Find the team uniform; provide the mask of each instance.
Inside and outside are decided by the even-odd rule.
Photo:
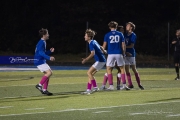
[[[106,34],[104,38],[104,42],[108,43],[107,44],[108,49],[107,50],[108,55],[107,60],[106,66],[111,68],[115,66],[115,62],[117,65],[118,66],[124,66],[125,64],[123,56],[122,46],[122,42],[124,42],[124,36],[121,32],[114,30],[112,30]],[[107,74],[107,78],[109,82],[109,86],[110,85],[108,89],[106,90],[114,90],[113,81],[113,77],[112,72],[111,74]],[[126,85],[126,81],[125,74],[122,74],[117,77],[120,77],[121,75],[122,84],[123,82],[123,86],[122,88],[118,88],[122,90],[125,89],[127,90],[128,89]],[[103,89],[103,86],[102,87]]]
[[[50,49],[49,51],[46,51],[46,41],[41,39],[41,41],[40,39],[36,46],[34,58],[35,59],[34,64],[41,72],[44,72],[48,70],[51,70],[49,66],[46,62],[46,60],[50,60],[50,56],[47,55],[51,54],[51,53]],[[44,75],[41,80],[40,83],[35,86],[42,94],[51,95],[53,94],[48,91],[47,90],[49,82],[49,77],[48,77]]]
[[[128,52],[133,56],[129,57],[125,57],[125,64],[128,65],[136,65],[135,56],[136,55],[134,47],[132,48],[126,48],[126,52]],[[133,31],[130,35],[126,34],[124,35],[125,39],[126,46],[128,46],[132,44],[135,44],[136,40],[136,38],[137,38],[135,33]]]
[[[89,49],[90,51],[94,51],[94,57],[95,63],[91,66],[97,70],[95,71],[98,71],[103,68],[106,62],[105,56],[102,51],[100,47],[100,46],[96,40],[91,40],[89,43]],[[91,83],[88,82],[87,85],[87,89],[86,91],[81,93],[82,94],[89,94],[91,93],[91,89],[92,85],[94,88],[93,92],[98,91],[99,89],[97,86],[95,78],[93,76],[93,79],[89,81],[91,81]]]
[[[50,49],[49,51],[46,51],[46,41],[41,39],[36,46],[34,58],[35,59],[37,60],[34,62],[35,67],[36,65],[38,69],[42,72],[49,70],[50,68],[48,64],[46,64],[46,60],[50,60],[50,56],[47,56],[51,54],[51,53]]]
[[[103,68],[106,62],[105,56],[102,51],[101,52],[100,46],[96,40],[91,40],[89,43],[89,49],[90,51],[94,51],[95,52],[94,59],[96,61],[92,66],[98,71]]]
[[[118,31],[111,31],[109,32],[105,35],[104,42],[107,42],[108,48],[107,52],[108,54],[106,66],[114,67],[115,66],[115,62],[117,62],[117,66],[123,66],[125,64],[123,58],[122,52],[121,43],[124,42],[124,37],[122,33]]]

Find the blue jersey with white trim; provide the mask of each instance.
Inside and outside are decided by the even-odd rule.
[[[136,38],[137,38],[135,33],[133,31],[129,36],[127,32],[125,35],[125,40],[126,46],[128,46],[132,44],[134,44],[135,46]],[[135,57],[135,53],[136,55],[134,47],[132,48],[126,48],[126,52],[128,52],[132,54],[132,57]]]
[[[94,57],[95,61],[104,62],[106,62],[105,56],[100,48],[100,46],[96,40],[91,40],[89,43],[89,49],[90,51],[94,51],[95,53]]]
[[[104,38],[104,42],[108,43],[107,44],[108,49],[107,47],[107,53],[110,54],[122,54],[122,42],[124,42],[124,36],[121,32],[114,30],[115,31],[111,31],[106,34]]]
[[[41,41],[40,39],[36,46],[34,58],[35,59],[37,60],[34,60],[34,65],[38,66],[39,65],[46,63],[46,60],[50,60],[50,56],[47,55],[50,55],[51,51],[49,50],[50,51],[46,51],[46,41],[41,39]]]

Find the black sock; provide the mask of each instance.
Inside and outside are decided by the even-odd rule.
[[[175,66],[177,76],[179,79],[179,66]]]

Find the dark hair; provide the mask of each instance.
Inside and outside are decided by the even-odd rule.
[[[87,33],[87,36],[91,38],[92,40],[97,33],[91,29],[87,29],[85,32],[86,35]]]
[[[131,28],[132,26],[132,31],[136,30],[135,29],[135,24],[131,22],[129,22],[125,25],[130,24]]]
[[[48,30],[43,28],[40,30],[39,31],[39,36],[42,37],[44,36],[42,35],[46,35],[48,32]]]
[[[117,28],[118,24],[117,22],[113,21],[112,21],[107,25],[111,28]]]
[[[177,29],[176,32],[179,32],[180,30],[180,29]]]

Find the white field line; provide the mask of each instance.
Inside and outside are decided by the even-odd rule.
[[[45,108],[30,108],[28,109],[24,109],[27,110],[41,110]]]
[[[169,114],[173,112],[169,112],[157,111],[145,111],[147,112],[137,113],[130,113],[130,115],[140,115],[144,114],[147,115],[151,115],[164,114]]]
[[[97,114],[98,113],[102,113],[111,112],[113,111],[99,111],[95,112],[92,112]]]
[[[12,108],[14,106],[0,106],[0,109]]]
[[[139,106],[151,105],[164,104],[172,103],[176,103],[180,102],[180,101],[170,101],[168,102],[160,102],[152,103],[138,104],[125,105],[117,106],[112,106],[100,107],[90,108],[76,109],[68,109],[56,111],[41,112],[34,112],[28,113],[14,114],[8,114],[0,115],[0,117],[3,116],[17,116],[28,115],[43,114],[47,113],[45,114],[54,113],[68,112],[75,111],[84,111],[91,110],[104,109],[117,108],[124,107]]]
[[[179,117],[180,115],[180,114],[176,114],[172,115],[167,115],[167,117]]]

